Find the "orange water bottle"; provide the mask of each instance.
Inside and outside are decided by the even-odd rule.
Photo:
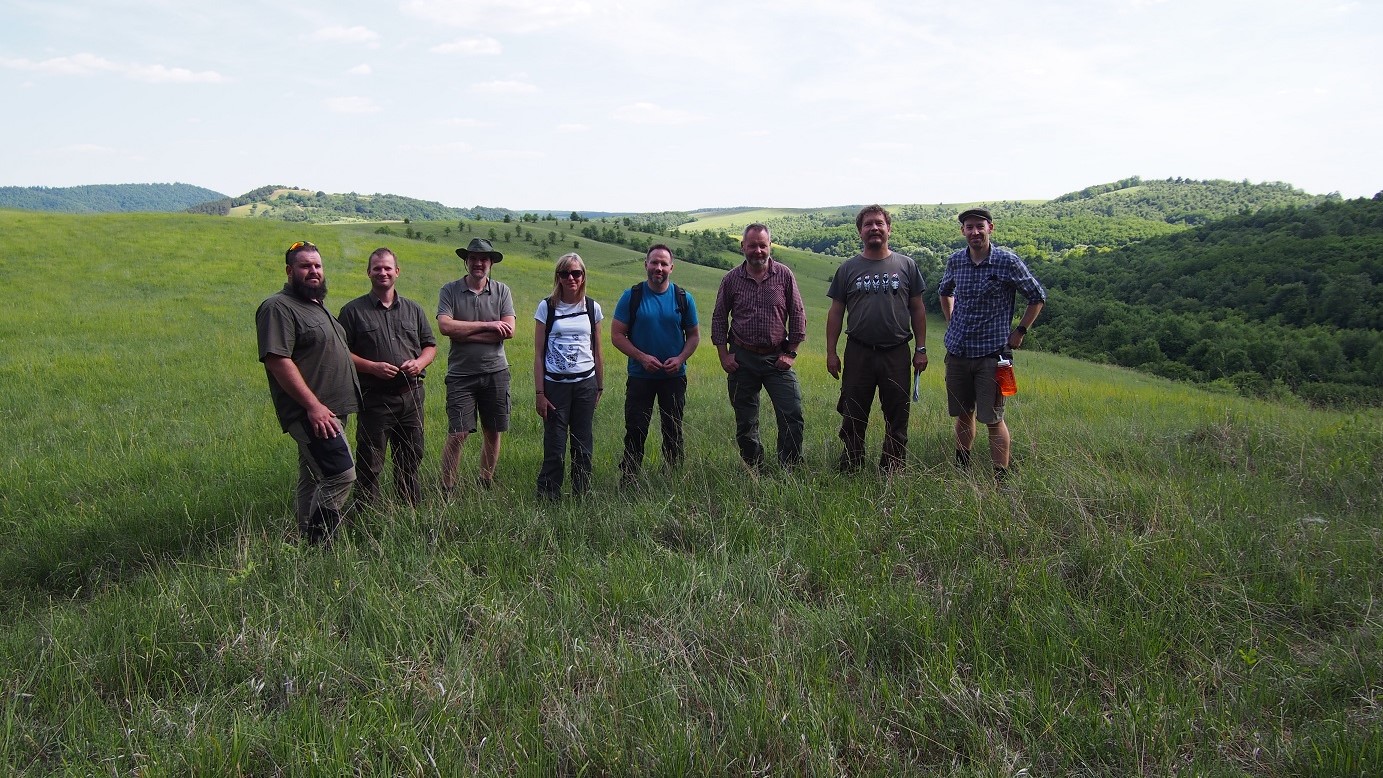
[[[1005,397],[1015,395],[1018,390],[1011,357],[1001,355],[998,360],[996,370],[996,379],[1000,394]]]

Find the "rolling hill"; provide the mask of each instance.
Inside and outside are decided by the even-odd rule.
[[[215,191],[183,183],[89,185],[69,187],[0,187],[0,208],[74,213],[177,212],[207,201],[226,197]]]

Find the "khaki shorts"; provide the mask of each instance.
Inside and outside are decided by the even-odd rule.
[[[504,432],[508,430],[511,409],[510,400],[510,371],[506,369],[491,373],[463,376],[447,376],[446,381],[446,407],[449,434],[470,433],[476,430],[477,415],[482,428],[491,432]]]
[[[997,358],[992,355],[975,358],[967,358],[948,353],[945,357],[945,384],[947,391],[949,415],[953,417],[967,416],[973,413],[980,422],[989,425],[1002,421],[1004,413],[1004,397],[1000,394],[995,377]]]

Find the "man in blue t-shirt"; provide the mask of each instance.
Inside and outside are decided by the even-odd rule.
[[[683,458],[682,424],[687,382],[684,365],[699,345],[699,328],[694,298],[669,280],[674,264],[670,247],[657,243],[646,252],[645,268],[647,279],[624,292],[616,307],[611,328],[611,345],[629,357],[624,411],[626,429],[623,455],[620,463],[621,485],[631,486],[640,471],[655,398],[658,405],[661,425],[663,458],[666,464],[676,466]]]

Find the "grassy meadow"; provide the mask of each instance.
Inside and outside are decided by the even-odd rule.
[[[824,371],[824,260],[782,252],[800,267],[811,335],[798,366],[807,405],[807,464],[799,473],[751,475],[739,464],[724,383],[708,335],[718,271],[680,263],[673,274],[700,302],[705,342],[690,364],[686,467],[662,468],[653,431],[643,488],[619,493],[614,472],[622,435],[623,357],[607,344],[607,396],[597,415],[596,497],[547,505],[534,497],[542,425],[532,409],[532,310],[551,287],[552,259],[515,240],[492,275],[513,286],[521,333],[510,344],[515,410],[494,490],[358,516],[341,541],[323,553],[293,543],[290,499],[297,453],[275,423],[252,329],[255,305],[283,285],[282,250],[296,239],[322,247],[333,310],[367,289],[364,260],[382,242],[399,253],[399,290],[434,312],[438,287],[462,274],[452,250],[491,225],[431,243],[377,235],[366,225],[316,226],[176,215],[69,216],[0,211],[0,261],[24,294],[0,316],[4,430],[0,454],[0,772],[16,775],[1253,775],[1258,776],[1383,774],[1382,412],[1332,413],[1238,398],[1049,354],[1019,353],[1020,393],[1010,406],[1016,472],[1001,490],[985,474],[954,471],[938,354],[913,411],[910,470],[900,477],[834,473],[837,386]],[[643,276],[640,254],[579,239],[592,293],[610,315],[620,291]],[[444,422],[443,356],[429,374],[427,484],[435,486]],[[475,441],[463,452],[463,470],[475,468]],[[941,322],[933,319],[930,345],[940,350]]]

